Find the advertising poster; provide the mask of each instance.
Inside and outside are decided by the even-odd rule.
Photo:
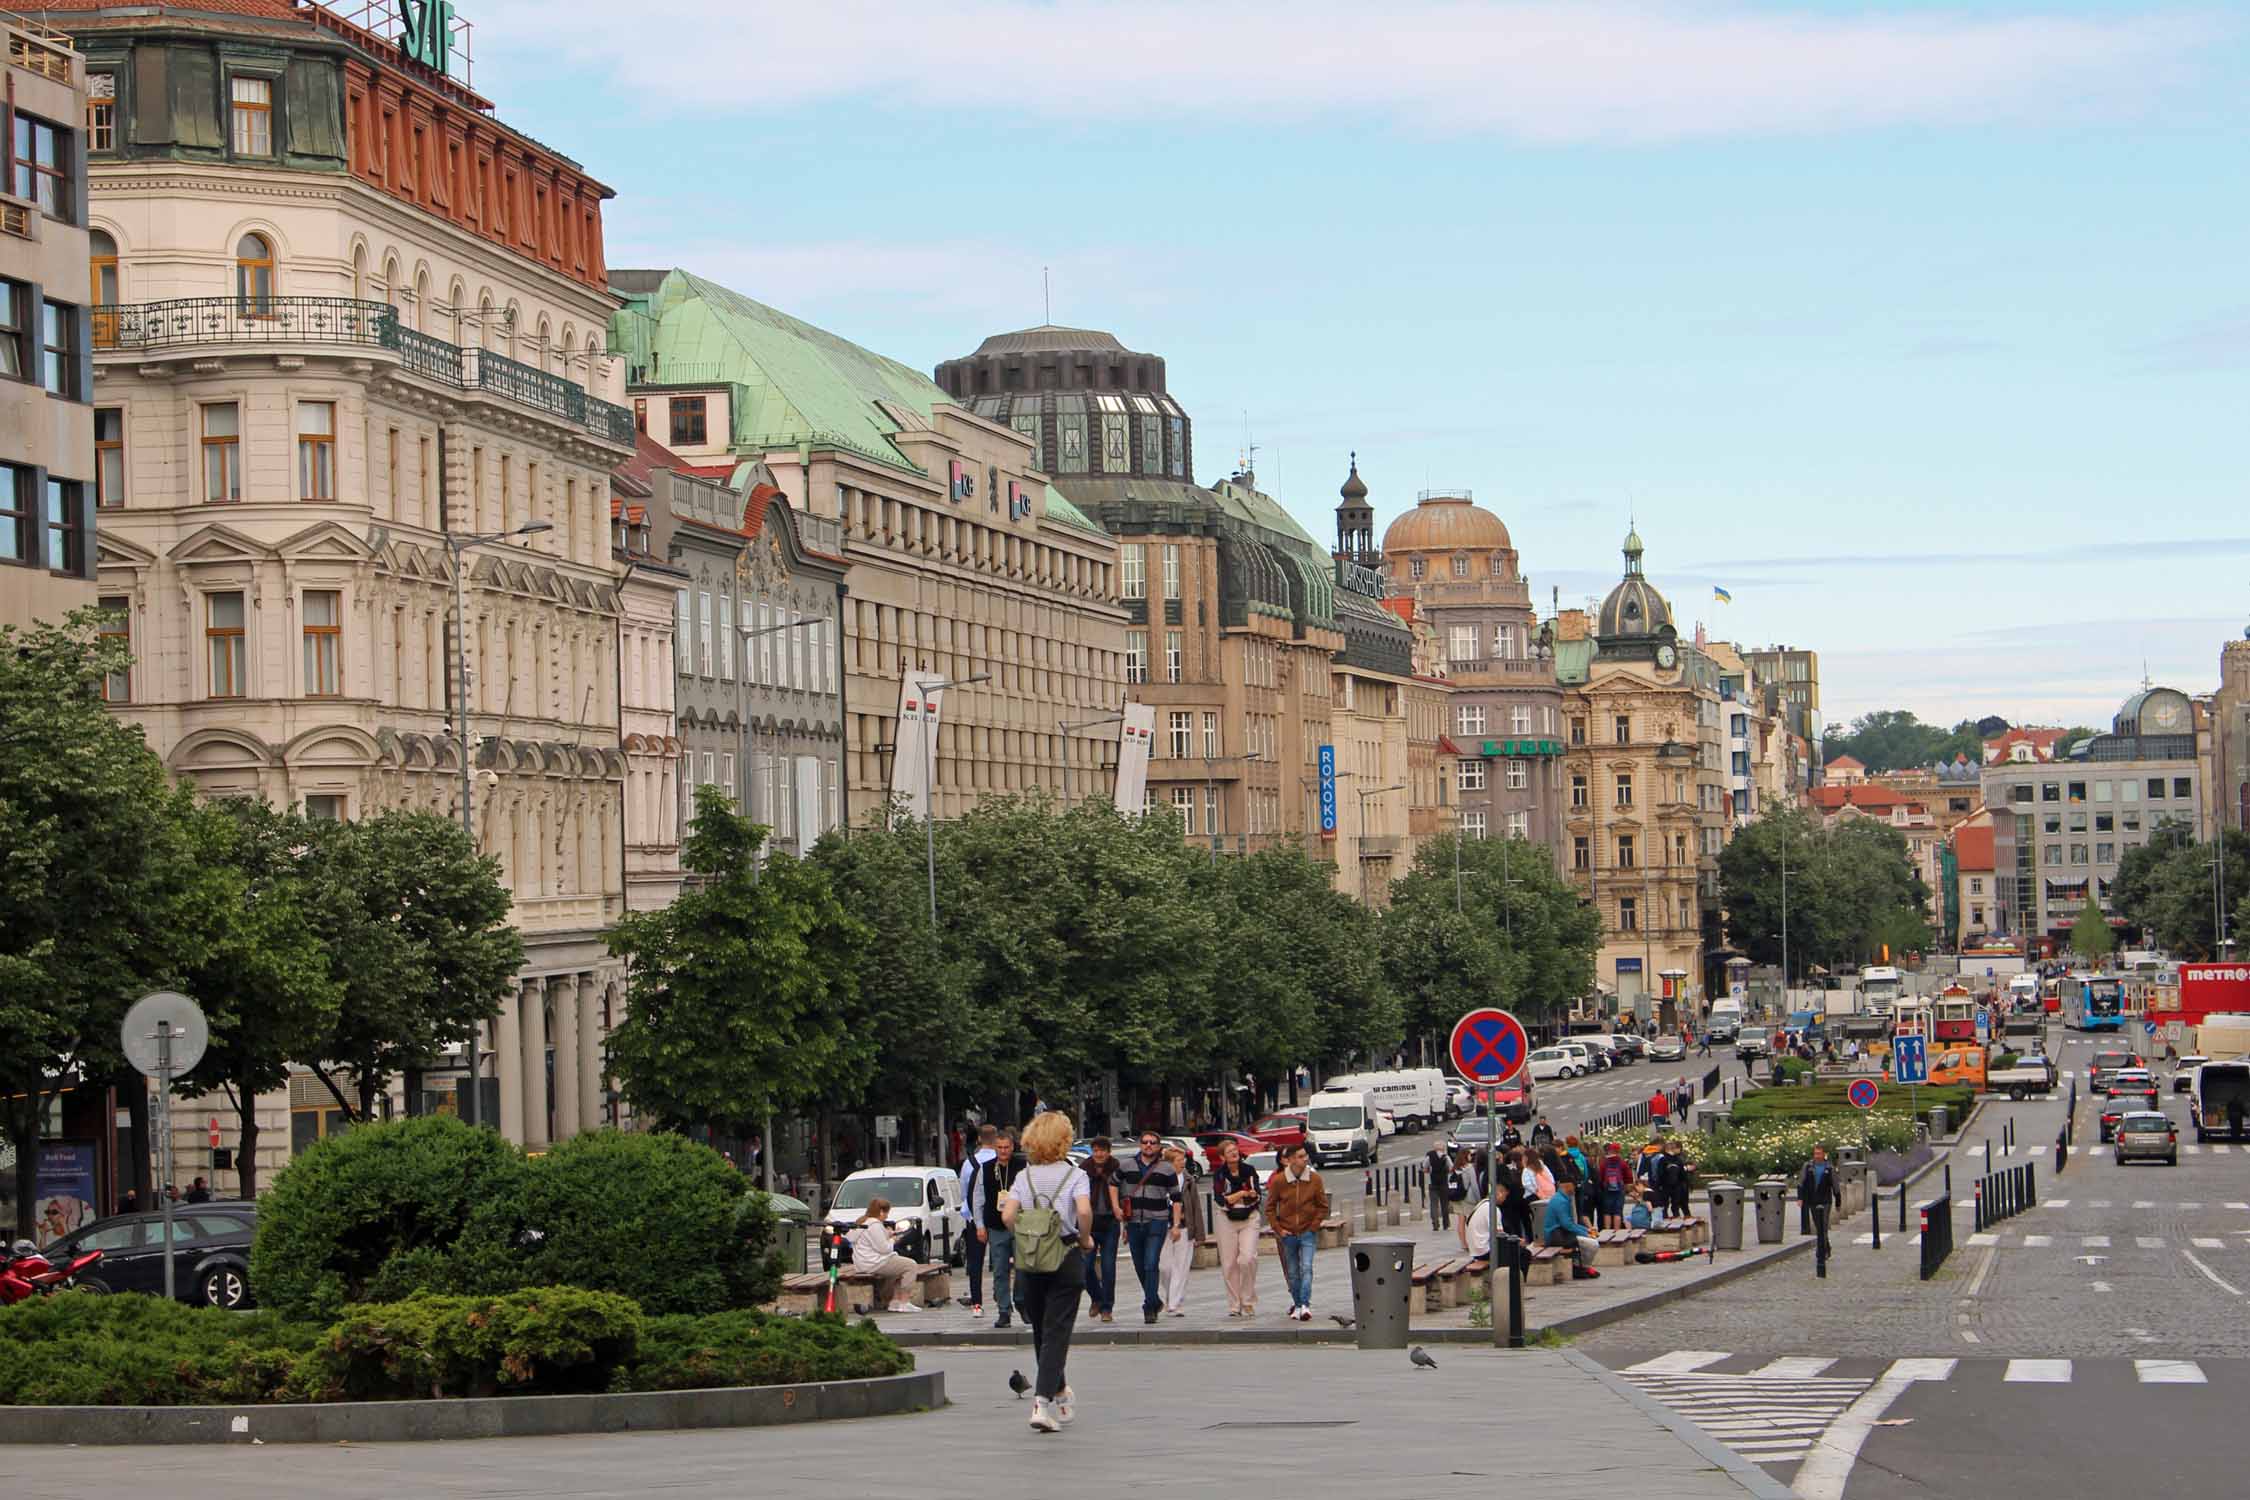
[[[1122,707],[1114,796],[1117,809],[1126,814],[1138,814],[1144,807],[1153,742],[1154,706],[1129,702]]]
[[[45,1142],[40,1146],[35,1175],[35,1217],[38,1238],[42,1245],[95,1219],[96,1147],[92,1141]]]

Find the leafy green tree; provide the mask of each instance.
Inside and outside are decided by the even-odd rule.
[[[309,888],[306,900],[341,992],[334,1027],[314,1055],[297,1058],[313,1067],[350,1118],[368,1118],[389,1079],[474,1034],[497,1015],[524,962],[523,939],[507,922],[511,902],[495,857],[477,854],[466,832],[453,820],[421,812],[387,811],[353,823],[305,823],[310,836],[301,866]],[[329,1065],[352,1072],[357,1098],[346,1098]]]
[[[1209,985],[1215,1001],[1214,1061],[1269,1083],[1284,1078],[1300,1064],[1378,1057],[1396,1048],[1403,1034],[1403,1016],[1387,979],[1380,951],[1379,919],[1366,906],[1333,888],[1331,867],[1292,846],[1218,861],[1207,881],[1218,938],[1212,945]]]
[[[207,1053],[181,1091],[227,1091],[237,1112],[239,1191],[244,1200],[257,1196],[258,1096],[287,1085],[290,1061],[318,1062],[336,1028],[343,987],[330,974],[328,954],[305,904],[310,890],[300,865],[314,832],[299,815],[276,811],[264,802],[230,798],[194,807],[188,819],[199,880],[200,916],[206,940],[200,959],[184,975],[186,992],[202,998],[211,1031]]]
[[[2070,948],[2081,957],[2090,960],[2099,959],[2114,951],[2116,942],[2107,917],[2090,890],[2087,898],[2074,920],[2069,937]]]
[[[40,1121],[46,1099],[72,1074],[90,1083],[139,1081],[123,1064],[118,1028],[125,1010],[137,996],[175,980],[202,956],[204,936],[192,919],[197,878],[186,828],[189,795],[168,785],[161,765],[135,726],[110,716],[99,696],[104,674],[128,668],[126,653],[98,639],[99,614],[84,610],[60,626],[0,630],[0,910],[0,1076],[6,1132],[15,1148],[17,1235],[32,1233]]]
[[[2134,925],[2147,929],[2152,914],[2150,909],[2161,872],[2175,851],[2194,845],[2192,832],[2183,821],[2167,819],[2155,823],[2146,842],[2126,847],[2120,860],[2118,871],[2111,884],[2111,905],[2114,910]]]
[[[819,865],[777,854],[756,865],[767,831],[736,812],[714,786],[698,789],[696,815],[683,847],[683,866],[695,879],[671,906],[627,915],[607,936],[611,951],[630,962],[627,1016],[609,1033],[608,1064],[622,1094],[642,1116],[663,1124],[749,1133],[769,1115],[811,1106],[859,1086],[872,1060],[872,1040],[851,1031],[860,948],[873,940],[869,927],[844,909]]]
[[[1738,831],[1719,857],[1720,884],[1729,941],[1757,963],[1779,963],[1782,956],[1783,868],[1786,863],[1788,957],[1794,975],[1816,964],[1829,967],[1871,959],[1888,942],[1894,953],[1928,945],[1928,889],[1912,866],[1902,835],[1883,824],[1866,818],[1841,818],[1831,829],[1797,809],[1777,809]]]
[[[2112,904],[2127,921],[2138,924],[2145,935],[2169,952],[2196,959],[2215,958],[2220,952],[2215,924],[2221,902],[2250,890],[2250,835],[2227,829],[2216,844],[2192,842],[2185,829],[2165,824],[2153,833],[2148,848],[2163,846],[2161,853],[2143,855],[2132,850],[2112,888]],[[2214,871],[2214,861],[2223,861],[2223,870]]]
[[[1982,761],[1982,738],[1973,719],[1960,721],[1950,730],[1921,722],[1911,711],[1881,710],[1858,717],[1848,733],[1829,734],[1822,745],[1825,759],[1830,762],[1847,755],[1864,763],[1870,775],[1964,758],[1973,764]]]

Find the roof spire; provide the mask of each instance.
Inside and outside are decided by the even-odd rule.
[[[1369,492],[1368,488],[1358,474],[1356,466],[1356,449],[1351,453],[1349,474],[1339,492],[1346,505],[1357,506],[1364,501]]]

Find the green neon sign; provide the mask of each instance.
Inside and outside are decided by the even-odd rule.
[[[401,0],[402,30],[397,42],[406,57],[441,74],[449,73],[450,39],[455,14],[452,0]]]

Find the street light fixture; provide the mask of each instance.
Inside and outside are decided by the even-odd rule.
[[[473,809],[472,737],[469,728],[470,711],[467,690],[465,593],[463,555],[473,548],[505,542],[509,539],[554,530],[552,523],[536,520],[510,530],[492,533],[445,533],[440,536],[449,553],[453,578],[455,679],[454,728],[458,747],[460,780],[459,817],[474,854],[478,848]],[[468,1096],[461,1115],[466,1124],[478,1124],[479,1057],[482,1024],[467,1042]]]
[[[1124,716],[1121,710],[1095,719],[1080,721],[1060,721],[1057,728],[1062,732],[1063,770],[1065,811],[1072,806],[1070,744],[1070,735],[1079,730],[1123,723]]]

